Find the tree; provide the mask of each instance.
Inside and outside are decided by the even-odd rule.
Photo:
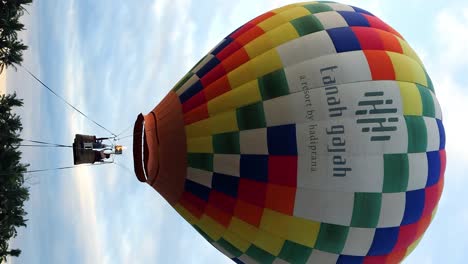
[[[23,104],[22,100],[18,99],[15,94],[0,95],[0,261],[6,261],[7,256],[19,256],[22,250],[16,249],[9,250],[8,240],[17,236],[17,228],[22,227],[26,227],[26,212],[24,209],[24,203],[29,197],[29,189],[24,186],[25,180],[24,175],[28,165],[21,163],[21,153],[19,150],[19,146],[22,141],[20,135],[22,128],[21,120],[19,116],[13,112],[13,107],[21,107]]]
[[[0,0],[0,74],[6,68],[10,66],[14,67],[16,70],[16,65],[21,65],[23,52],[27,47],[22,42],[17,39],[18,35],[17,32],[24,30],[24,25],[19,22],[19,18],[24,14],[25,10],[24,5],[32,4],[32,0]]]

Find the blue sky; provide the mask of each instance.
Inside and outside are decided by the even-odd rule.
[[[24,65],[71,102],[108,128],[117,133],[131,125],[139,112],[147,113],[196,62],[226,35],[245,22],[261,13],[293,1],[282,0],[268,1],[241,1],[143,0],[136,2],[117,0],[64,0],[60,1],[36,0],[25,19],[28,30],[22,36],[30,48],[25,55]],[[212,247],[175,213],[173,209],[149,186],[141,183],[127,170],[111,165],[34,175],[29,179],[31,198],[27,205],[29,220],[27,229],[23,229],[11,245],[23,249],[20,259],[12,259],[10,263],[230,263],[230,261]],[[468,210],[462,204],[468,199],[466,171],[468,171],[468,151],[465,147],[465,135],[468,128],[464,107],[468,99],[468,49],[468,2],[461,0],[437,1],[408,0],[402,1],[365,0],[361,1],[341,1],[369,10],[397,29],[420,55],[434,82],[438,98],[441,103],[446,127],[448,164],[444,191],[437,215],[419,246],[405,263],[465,263],[468,252]],[[69,144],[75,133],[106,135],[104,131],[68,108],[38,85],[21,69],[8,71],[8,90],[15,91],[25,100],[25,107],[21,111],[25,130],[22,137]],[[59,167],[73,164],[70,150],[44,149],[24,149],[24,160],[31,164],[31,169]],[[132,156],[128,153],[117,161],[132,170]]]

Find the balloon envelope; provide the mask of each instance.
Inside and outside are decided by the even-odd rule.
[[[372,14],[360,8],[326,1],[293,4],[265,13],[245,24],[224,39],[194,66],[155,109],[147,115],[140,115],[135,124],[134,152],[136,177],[152,186],[201,234],[220,251],[238,263],[398,263],[413,250],[430,223],[442,191],[445,166],[445,138],[441,112],[431,80],[417,55],[399,33]]]

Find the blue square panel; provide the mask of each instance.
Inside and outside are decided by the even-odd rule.
[[[401,225],[406,225],[414,223],[418,221],[421,217],[424,209],[425,199],[425,191],[424,189],[420,189],[418,190],[410,191],[406,192],[406,201],[405,210],[403,218]]]
[[[295,125],[283,125],[281,126],[267,127],[267,137],[268,151],[270,155],[297,155],[296,129]]]
[[[240,162],[240,178],[246,178],[262,182],[268,182],[268,155],[241,155]]]
[[[350,29],[352,28],[345,27],[341,27],[343,28],[338,28],[328,29],[327,31],[330,37],[331,38],[336,50],[338,53],[352,51],[361,50],[361,47],[359,42],[356,36],[352,30]]]
[[[376,229],[373,241],[368,253],[369,256],[373,256],[384,255],[389,254],[393,249],[396,243],[397,243],[399,231],[399,227],[393,227],[389,228],[380,228]]]
[[[352,26],[369,27],[370,27],[370,25],[368,21],[361,13],[349,11],[338,11],[338,12],[345,20],[350,27]]]
[[[214,173],[213,175],[212,182],[212,188],[215,190],[235,198],[237,197],[238,186],[239,182],[239,178],[235,176],[226,175],[218,173]]]

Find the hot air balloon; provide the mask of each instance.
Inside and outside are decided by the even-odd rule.
[[[400,34],[373,14],[356,7],[327,1],[291,4],[263,14],[246,23],[225,38],[187,73],[152,111],[146,115],[140,114],[135,122],[133,151],[135,172],[139,180],[147,183],[160,193],[175,210],[215,247],[237,263],[396,263],[402,261],[417,245],[434,216],[443,187],[446,160],[444,131],[441,110],[435,95],[433,85],[420,59]]]

